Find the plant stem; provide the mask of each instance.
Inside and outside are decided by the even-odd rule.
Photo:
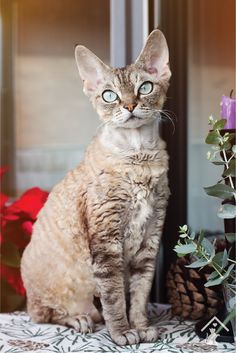
[[[229,169],[229,166],[225,150],[223,148],[222,152],[223,152],[224,159],[226,163],[226,168]],[[230,175],[228,176],[230,183],[230,184],[232,188],[233,190],[234,188],[234,186],[233,181],[231,176]],[[234,197],[236,200],[236,196],[234,193]]]
[[[232,259],[228,258],[228,261],[232,262],[236,264],[236,261]]]

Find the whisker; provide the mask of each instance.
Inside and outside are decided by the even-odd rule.
[[[164,117],[165,118],[170,121],[173,127],[173,135],[175,132],[175,124],[170,114],[173,113],[167,110],[157,110],[157,111],[159,114],[159,118],[161,121]],[[176,117],[174,114],[174,118],[176,119]]]

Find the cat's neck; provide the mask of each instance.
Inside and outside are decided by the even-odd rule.
[[[132,151],[136,152],[149,149],[151,150],[156,149],[159,143],[159,133],[158,120],[154,120],[154,121],[148,124],[142,126],[138,128],[116,128],[109,125],[105,125],[101,130],[99,137],[99,139],[103,146],[114,152],[121,152]]]

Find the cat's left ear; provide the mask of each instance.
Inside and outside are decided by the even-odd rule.
[[[156,75],[158,80],[169,80],[171,73],[169,66],[169,52],[167,42],[164,35],[160,30],[156,29],[157,30],[152,31],[148,38],[144,47],[136,61],[135,64],[142,68],[146,71],[151,74]]]
[[[103,63],[99,58],[88,49],[81,45],[77,45],[75,49],[75,57],[80,76],[84,83],[84,93],[89,96],[96,90],[99,84],[103,80],[105,75],[107,74],[109,70],[108,66]]]

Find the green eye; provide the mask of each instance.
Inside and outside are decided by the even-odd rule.
[[[107,90],[103,92],[102,97],[105,102],[110,103],[111,103],[117,100],[118,96],[116,93],[111,90]]]
[[[152,92],[153,88],[153,84],[151,82],[147,81],[143,83],[139,88],[138,92],[141,94],[146,95]]]

